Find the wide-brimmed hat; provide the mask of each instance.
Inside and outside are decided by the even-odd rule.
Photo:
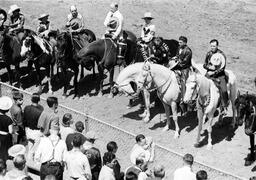
[[[98,138],[95,132],[96,131],[90,131],[86,133],[85,137],[88,139],[97,139]]]
[[[218,66],[225,62],[225,56],[224,58],[223,54],[219,53],[214,53],[210,59],[211,64],[214,66]]]
[[[25,155],[26,150],[25,146],[20,144],[15,144],[17,145],[14,145],[8,149],[8,152],[9,156],[14,157],[16,157],[18,155]]]
[[[41,14],[39,18],[38,19],[38,20],[42,20],[42,19],[50,17],[49,16],[49,14],[44,14],[46,13],[42,14]]]
[[[7,14],[5,10],[0,8],[0,14],[3,14],[4,16],[4,20],[5,22],[7,18]]]
[[[5,111],[10,109],[12,107],[13,103],[12,99],[10,97],[6,96],[2,96],[1,98],[0,96],[0,109]]]
[[[144,15],[145,16],[141,18],[143,19],[154,19],[152,16],[151,12],[145,12]]]
[[[9,14],[10,14],[16,10],[21,9],[21,7],[20,7],[15,4],[13,5],[11,5],[9,10],[8,13]]]

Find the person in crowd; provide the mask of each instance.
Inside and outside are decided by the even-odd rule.
[[[12,94],[14,102],[14,103],[10,110],[11,117],[13,121],[14,133],[15,133],[14,138],[14,144],[20,143],[25,136],[25,132],[23,124],[23,112],[22,108],[23,100],[23,94],[17,90],[15,89],[12,90]]]
[[[25,155],[26,153],[26,147],[24,145],[20,144],[16,144],[12,146],[8,149],[8,151],[9,159],[13,160],[16,156],[21,155]]]
[[[113,168],[116,180],[119,180],[124,178],[124,174],[125,173],[121,172],[121,167],[117,159],[116,161]],[[107,145],[107,151],[116,154],[116,153],[118,149],[117,143],[113,141],[110,141]]]
[[[103,167],[101,169],[99,176],[99,180],[116,180],[115,177],[114,173],[113,168],[115,165],[116,161],[116,157],[114,153],[110,152],[106,152],[105,154],[104,152],[103,161]]]
[[[155,26],[152,22],[153,18],[151,12],[145,12],[144,15],[145,16],[141,19],[144,19],[145,22],[143,26],[142,27],[141,32],[141,36],[139,42],[143,44],[147,44],[147,43],[151,42],[151,41],[155,36],[156,30]]]
[[[75,132],[73,128],[71,128],[71,124],[73,123],[72,115],[69,113],[65,113],[63,116],[61,123],[60,129],[60,133],[61,137],[64,141],[66,141],[66,137],[70,134],[74,133]]]
[[[42,135],[39,128],[37,126],[39,118],[44,109],[39,103],[40,99],[40,95],[37,93],[33,93],[31,99],[31,105],[29,105],[25,106],[23,116],[23,122],[28,142],[28,160],[29,158],[31,159],[34,153],[35,149],[39,143],[40,138]]]
[[[25,20],[25,16],[20,12],[21,8],[15,4],[13,5],[11,5],[9,10],[8,13],[9,15],[10,13],[10,25],[9,23],[10,28],[9,30],[10,32],[22,30],[24,27]]]
[[[203,170],[201,170],[197,172],[196,175],[196,180],[207,180],[208,179],[207,174],[207,172]]]
[[[127,173],[125,177],[125,180],[138,180],[138,175],[131,171],[132,172]]]
[[[160,180],[164,179],[165,175],[165,170],[163,165],[156,165],[154,168],[153,172],[154,176],[154,180]]]
[[[4,23],[6,22],[7,18],[7,14],[5,10],[0,8],[0,32],[4,31],[5,29]]]
[[[133,172],[138,178],[138,180],[145,180],[151,176],[150,170],[149,172],[147,165],[148,167],[148,163],[144,161],[145,160],[141,157],[137,157],[136,160],[135,165],[133,165],[127,168],[125,172],[125,177],[127,177],[127,175],[131,172]]]
[[[70,32],[75,33],[80,33],[81,31],[84,27],[84,21],[83,17],[79,12],[78,14],[77,7],[74,5],[73,4],[70,8],[70,14],[68,14],[67,20],[66,27],[69,28]]]
[[[5,161],[1,159],[0,160],[0,180],[4,180],[5,178],[4,177],[7,171],[7,166]]]
[[[90,166],[88,159],[86,155],[82,153],[81,149],[83,141],[82,140],[81,135],[80,137],[77,133],[73,138],[72,141],[73,147],[71,151],[69,151],[65,154],[64,161],[66,165],[68,173],[68,176],[72,179],[86,179],[91,180],[92,178],[92,174]]]
[[[64,153],[66,152],[67,148],[65,142],[66,141],[61,140],[58,134],[59,134],[60,127],[53,123],[51,123],[50,132],[50,136],[41,138],[40,142],[36,151],[35,152],[35,158],[34,156],[35,161],[39,162],[41,163],[40,172],[40,179],[42,180],[48,175],[55,175],[56,179],[58,180],[62,180],[63,178],[64,165],[63,162]]]
[[[1,98],[0,96],[0,120],[1,118],[0,125],[0,145],[0,159],[4,160],[5,162],[8,158],[8,149],[12,146],[12,142],[13,124],[12,119],[8,116],[6,114],[12,106],[13,104],[12,99],[6,96],[2,96]]]
[[[14,158],[13,160],[14,168],[6,173],[5,179],[8,180],[15,180],[13,179],[21,180],[26,177],[28,176],[26,169],[26,160],[24,155],[22,154],[20,154],[15,157]]]
[[[180,106],[182,110],[182,113],[186,113],[187,111],[187,107],[185,103],[183,102],[183,98],[185,94],[186,88],[186,81],[188,77],[189,73],[189,70],[192,64],[191,65],[192,55],[192,50],[188,47],[187,43],[188,41],[187,37],[184,36],[180,36],[179,39],[179,48],[178,48],[176,56],[173,58],[171,59],[175,61],[175,65],[176,66],[170,67],[173,71],[175,71],[178,82],[181,88],[181,95]],[[173,62],[172,60],[171,62]]]
[[[85,138],[86,136],[86,140],[85,143],[83,145],[83,152],[87,157],[89,161],[90,166],[92,175],[92,180],[98,180],[99,175],[102,165],[101,155],[99,149],[95,147],[94,148],[94,143],[97,138],[96,133],[94,131],[90,131],[86,133]]]
[[[41,132],[46,136],[50,135],[49,134],[49,129],[51,124],[56,125],[54,126],[59,126],[59,118],[57,114],[58,110],[58,101],[57,97],[54,97],[52,96],[47,98],[47,104],[49,108],[46,110],[45,108],[44,110],[41,114],[38,121],[37,127],[40,128]]]
[[[221,109],[222,114],[226,115],[227,111],[228,103],[228,96],[226,78],[225,74],[226,62],[226,57],[224,53],[218,48],[219,44],[219,41],[216,39],[212,39],[210,42],[211,49],[206,55],[204,66],[203,66],[207,71],[206,77],[208,77],[214,81],[216,86],[218,87],[220,91]],[[212,55],[216,55],[219,54],[222,56],[217,58],[211,58],[214,56]]]
[[[74,136],[80,136],[82,141],[82,144],[85,144],[83,143],[87,140],[86,139],[82,132],[83,132],[85,128],[84,129],[84,125],[82,121],[77,121],[75,124],[75,128],[76,132],[73,133],[68,135],[66,139],[67,150],[70,151],[73,147],[72,143],[73,141]]]
[[[194,172],[192,171],[192,167],[194,160],[193,156],[190,154],[185,154],[183,158],[183,160],[184,166],[180,168],[175,170],[174,175],[174,180],[196,180],[196,176]]]
[[[136,143],[133,147],[130,155],[130,159],[133,164],[135,164],[137,156],[138,157],[143,157],[145,162],[152,162],[154,158],[154,148],[155,150],[154,146],[155,146],[151,137],[147,138],[142,134],[138,134],[140,135],[137,135],[135,139],[136,139]]]

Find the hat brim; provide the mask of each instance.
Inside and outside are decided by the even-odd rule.
[[[17,10],[20,10],[21,8],[22,7],[18,7],[14,9],[10,9],[8,12],[8,14],[10,14]]]
[[[49,17],[49,15],[45,15],[47,16],[39,17],[38,20],[41,20]]]
[[[26,151],[26,150],[25,146],[18,144],[17,144],[13,146],[8,149],[8,155],[12,157],[16,157],[18,155],[25,155]]]
[[[151,17],[142,17],[142,19],[150,19],[151,20],[155,18]]]
[[[5,18],[4,20],[5,22],[7,18],[7,14],[5,10],[0,8],[0,14],[3,14]]]

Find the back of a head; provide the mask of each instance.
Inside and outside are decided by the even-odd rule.
[[[47,104],[50,108],[53,107],[54,104],[58,104],[58,100],[57,97],[56,97],[51,96],[47,98]]]
[[[191,166],[193,163],[194,159],[192,155],[190,154],[185,154],[183,158],[183,161],[187,164]]]
[[[125,177],[125,180],[137,180],[138,178],[137,174],[135,174],[135,173],[131,171],[132,172],[128,172]]]
[[[135,137],[137,143],[141,141],[141,140],[146,138],[145,137],[143,134],[140,134]]]
[[[46,180],[56,180],[56,177],[53,175],[48,175],[43,179]]]
[[[72,115],[69,113],[65,113],[63,116],[63,117],[62,121],[65,125],[70,126],[71,121],[72,119]]]
[[[37,93],[33,93],[31,98],[31,102],[34,103],[38,103],[40,100],[40,95]]]
[[[135,161],[135,163],[137,166],[143,164],[144,163],[144,159],[141,157],[137,157]]]
[[[84,125],[82,121],[78,121],[75,123],[75,127],[78,132],[82,133],[84,129]]]
[[[0,159],[0,175],[3,175],[4,174],[7,167],[6,162],[4,160]]]
[[[164,166],[160,165],[158,165],[154,167],[154,176],[158,178],[162,178],[160,179],[164,178],[165,174],[165,171]]]
[[[113,141],[111,141],[107,144],[107,148],[108,152],[112,152],[116,149],[118,148],[117,143]]]
[[[76,134],[73,138],[72,144],[73,142],[73,147],[75,147],[79,148],[82,144],[82,140],[81,136],[77,135]]]
[[[15,101],[21,99],[23,99],[23,95],[19,90],[13,89],[12,90],[12,94],[13,98]]]
[[[199,180],[207,180],[208,176],[207,178],[207,172],[203,170],[201,170],[197,172],[196,175],[196,179]]]
[[[115,154],[111,152],[106,152],[105,154],[104,152],[103,161],[104,166],[105,165],[112,162],[112,160],[116,158]]]
[[[24,155],[18,154],[20,155],[18,155],[14,158],[13,163],[16,168],[20,170],[23,170],[25,168],[26,160]]]

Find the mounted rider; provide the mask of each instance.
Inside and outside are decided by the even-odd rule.
[[[6,11],[0,8],[0,32],[1,32],[5,30],[5,28],[4,24],[7,19],[7,15]]]
[[[21,30],[23,30],[25,21],[25,17],[21,12],[20,14],[20,10],[21,8],[15,4],[13,5],[11,5],[9,10],[8,13],[9,14],[11,14],[10,19],[9,28],[10,26],[9,32],[13,32],[15,34]]]
[[[218,47],[219,43],[217,39],[213,39],[210,41],[211,49],[206,55],[204,66],[203,66],[207,71],[206,77],[207,77],[213,80],[215,84],[218,88],[220,92],[221,108],[221,110],[223,114],[226,114],[227,109],[228,105],[228,98],[227,85],[225,73],[226,61],[226,57],[224,53]]]
[[[104,22],[104,26],[107,27],[106,34],[105,32],[105,37],[109,37],[115,41],[116,42],[117,42],[118,47],[117,58],[123,60],[124,60],[126,51],[127,49],[127,44],[126,40],[123,35],[123,25],[124,21],[123,16],[118,9],[118,4],[116,3],[111,3],[110,8],[110,10],[107,15]]]
[[[177,55],[168,63],[171,65],[170,68],[172,70],[176,73],[177,79],[181,87],[181,97],[180,106],[182,109],[183,113],[186,112],[186,106],[183,101],[183,98],[185,94],[186,88],[185,84],[189,74],[190,66],[191,68],[192,51],[187,45],[187,38],[184,36],[180,36],[179,39],[179,47],[177,53]]]
[[[151,55],[155,60],[157,64],[160,64],[166,66],[168,65],[170,56],[170,50],[168,46],[164,41],[162,37],[154,37],[152,41],[152,43],[150,47],[152,52],[152,55]]]

